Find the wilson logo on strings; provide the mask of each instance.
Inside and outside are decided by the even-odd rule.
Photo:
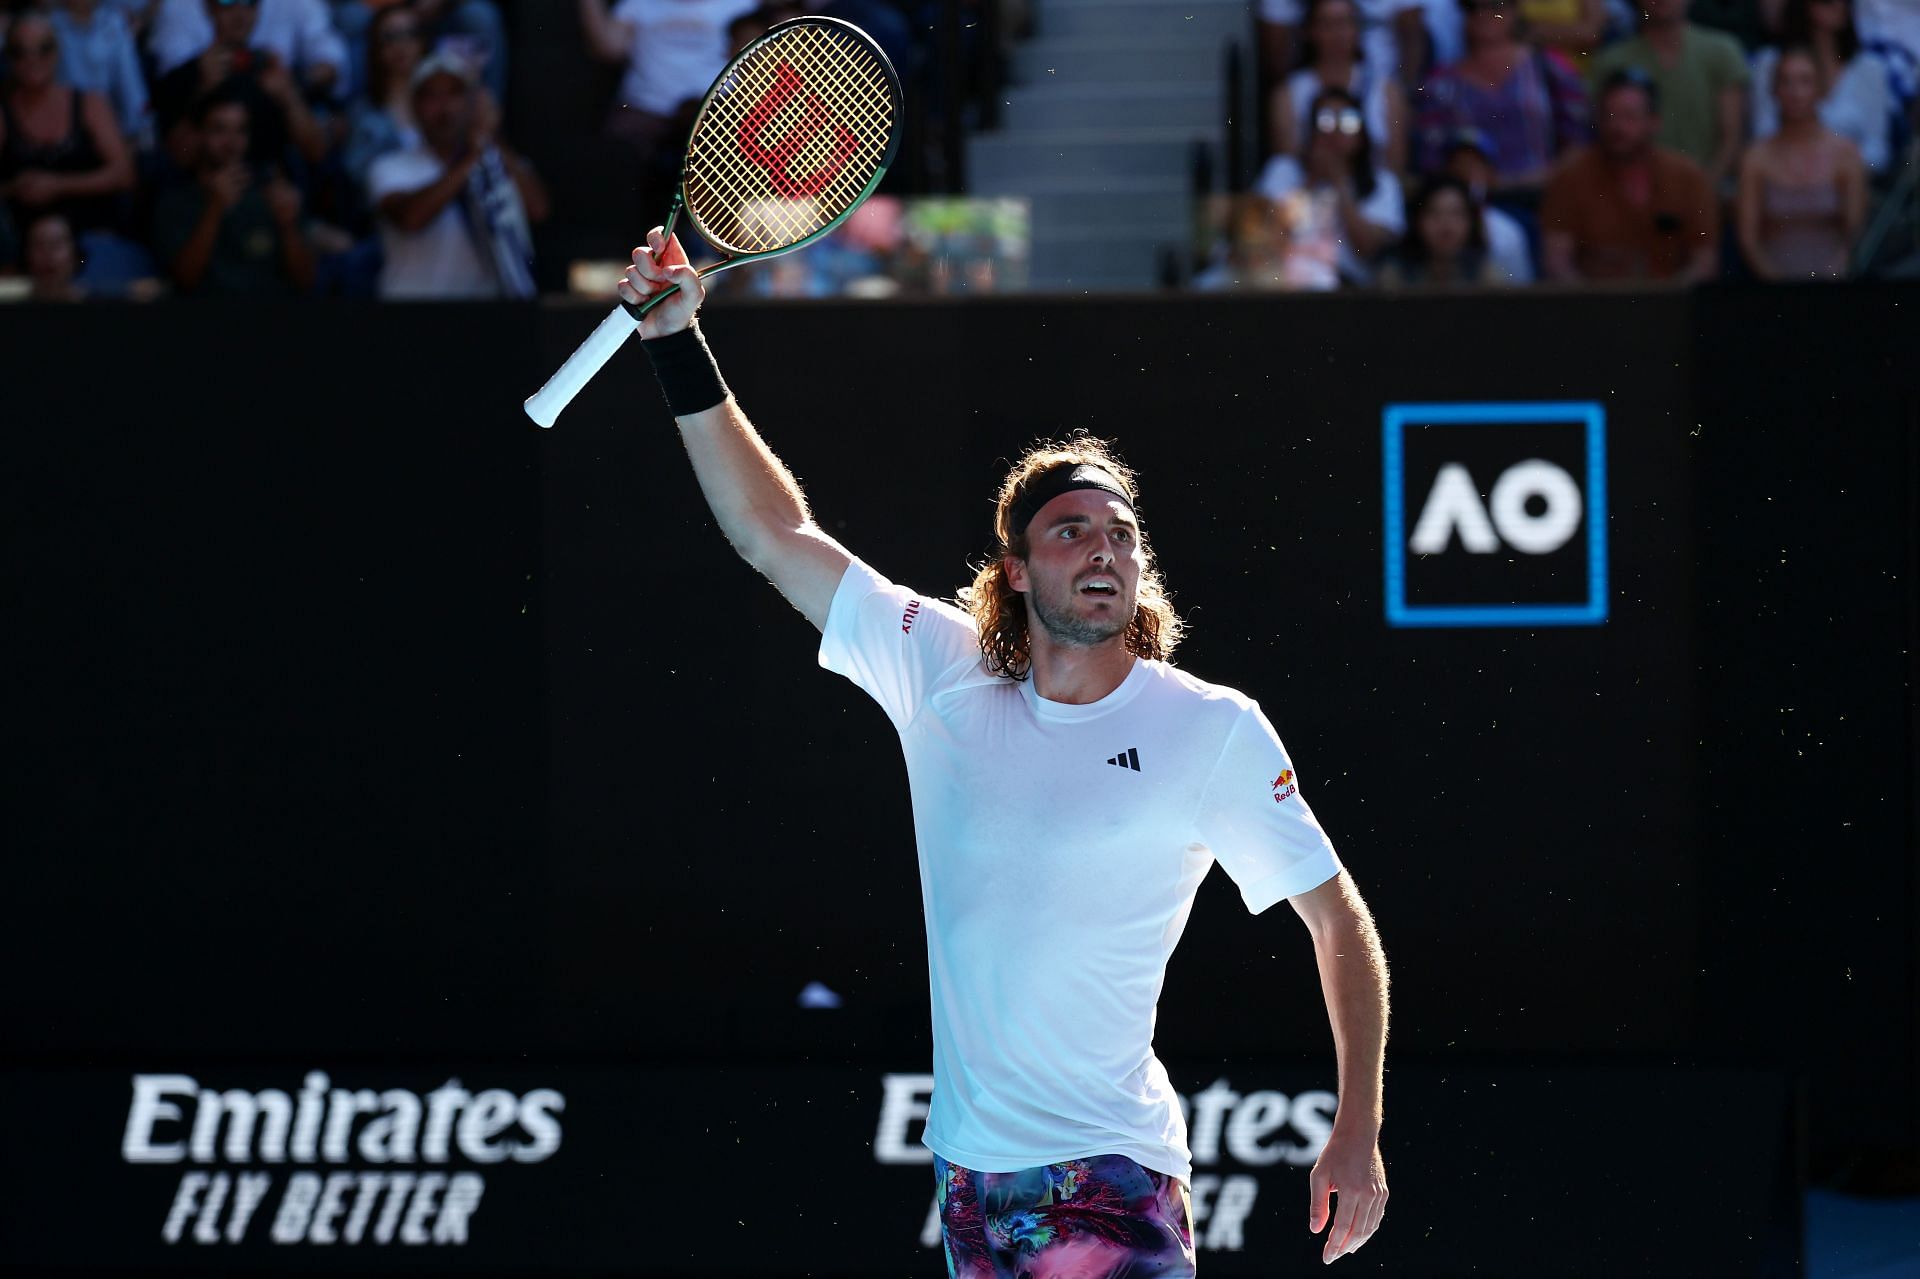
[[[792,65],[782,61],[774,72],[772,83],[739,123],[736,135],[739,152],[751,163],[765,170],[778,194],[789,199],[806,199],[817,194],[842,171],[859,146],[854,133],[830,119],[828,106],[817,94],[807,89]],[[832,150],[820,167],[802,178],[788,172],[793,161],[824,129],[833,129]],[[800,103],[796,122],[771,146],[762,139],[773,119],[804,89],[806,94]]]

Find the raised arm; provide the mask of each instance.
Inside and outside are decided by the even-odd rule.
[[[852,556],[814,521],[798,482],[760,436],[720,380],[694,319],[705,291],[676,236],[667,241],[655,227],[645,248],[638,248],[618,290],[623,299],[634,304],[674,284],[681,291],[658,305],[645,317],[639,334],[659,373],[700,487],[724,535],[741,557],[761,573],[818,629],[824,630],[829,607]]]

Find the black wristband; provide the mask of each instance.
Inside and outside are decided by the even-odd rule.
[[[640,344],[649,358],[671,412],[677,417],[688,416],[722,404],[730,393],[697,325],[691,323],[686,329],[660,337],[645,340]]]

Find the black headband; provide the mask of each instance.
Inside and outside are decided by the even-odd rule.
[[[1022,535],[1035,514],[1050,501],[1067,492],[1086,489],[1105,491],[1119,498],[1132,507],[1135,501],[1118,479],[1105,469],[1087,464],[1062,464],[1032,479],[1012,507],[1010,514],[1010,536],[1015,537]]]

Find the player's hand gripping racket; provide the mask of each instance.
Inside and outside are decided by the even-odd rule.
[[[714,83],[693,120],[680,183],[663,229],[664,244],[683,210],[703,239],[725,257],[699,270],[701,276],[797,249],[821,238],[849,216],[878,186],[898,148],[902,119],[899,76],[879,46],[863,30],[842,20],[805,15],[777,24],[733,58]],[[533,421],[546,428],[632,333],[649,310],[677,290],[677,285],[636,304],[622,301],[524,407]]]

